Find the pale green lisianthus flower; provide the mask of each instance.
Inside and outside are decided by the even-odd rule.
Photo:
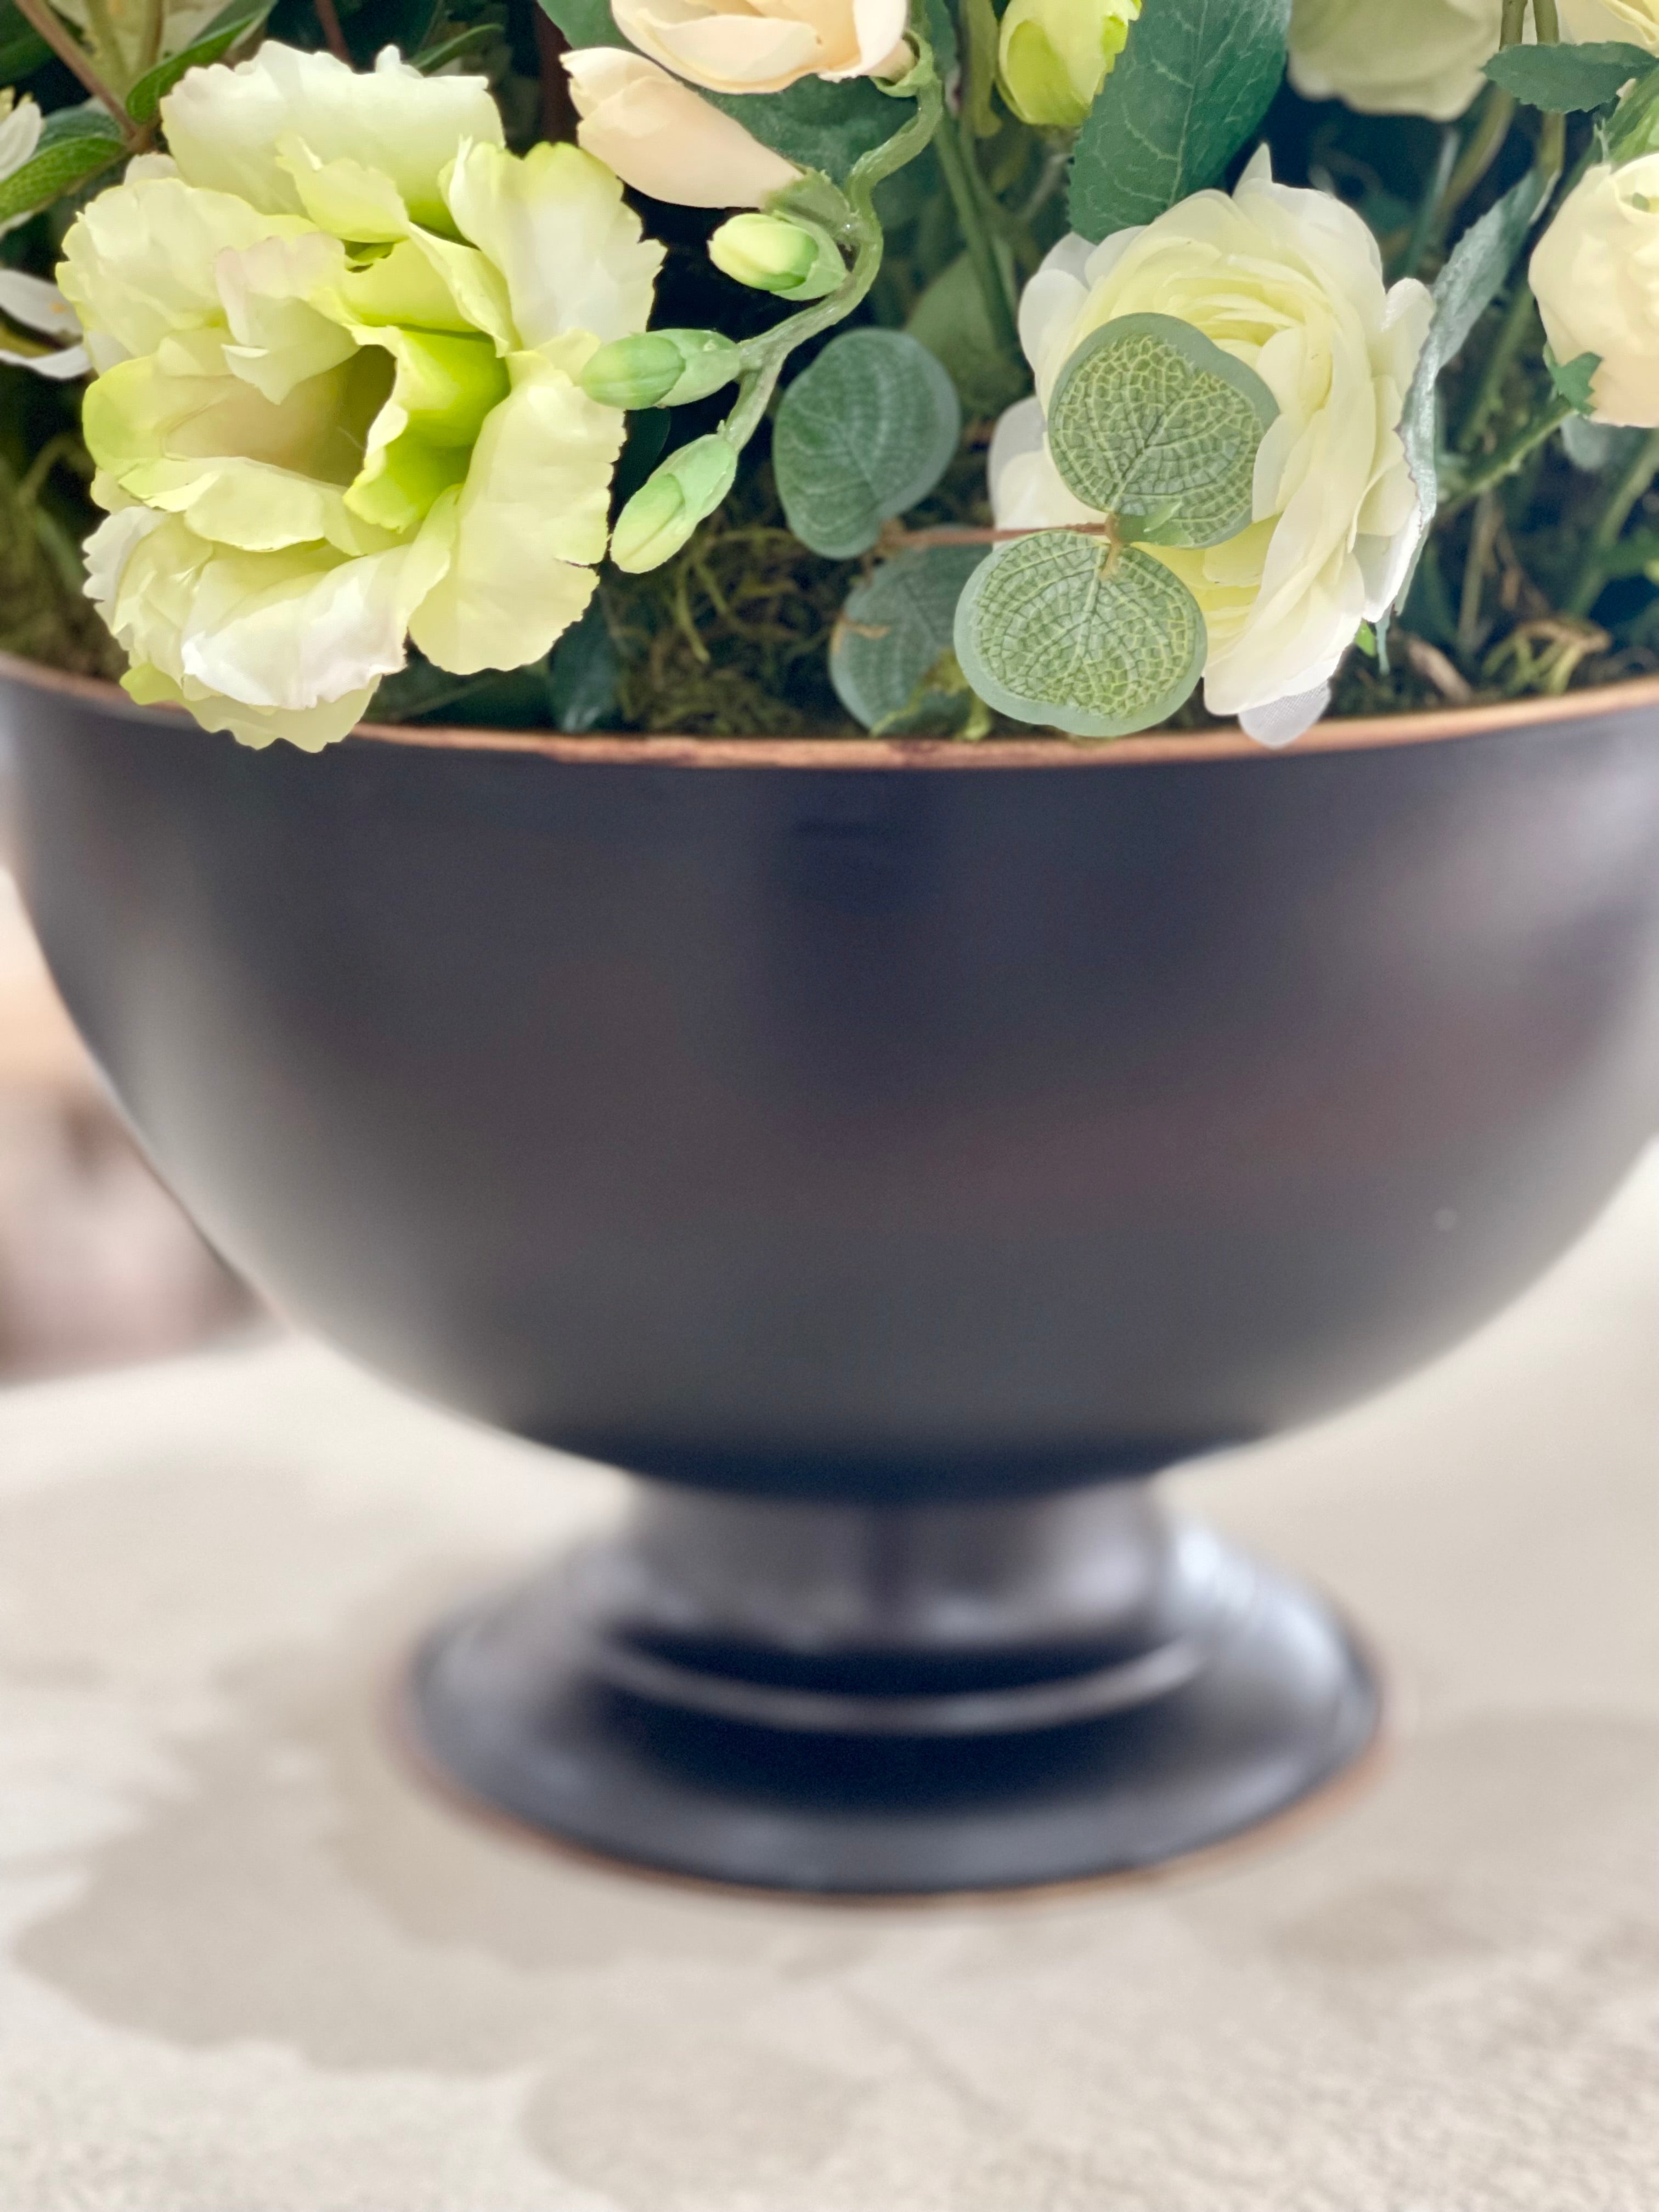
[[[125,688],[141,702],[182,703],[204,725],[258,745],[280,736],[313,750],[346,735],[412,641],[437,665],[461,674],[538,660],[588,604],[605,544],[610,485],[625,418],[583,394],[574,380],[598,345],[645,328],[659,261],[608,168],[573,146],[539,145],[523,159],[506,152],[499,112],[483,79],[422,76],[388,49],[368,76],[324,55],[268,44],[249,62],[191,71],[161,106],[170,156],[141,156],[73,225],[59,275],[100,374],[87,393],[83,423],[109,518],[88,542],[88,590],[131,660]]]

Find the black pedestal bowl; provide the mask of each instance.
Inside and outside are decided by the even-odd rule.
[[[1322,732],[1279,757],[1228,737],[1079,748],[524,739],[468,732],[367,732],[321,757],[246,751],[109,690],[9,669],[25,889],[64,994],[151,1155],[220,1249],[282,1308],[413,1388],[505,1428],[611,1462],[640,1479],[626,1525],[435,1631],[415,1667],[410,1711],[429,1758],[476,1796],[552,1832],[639,1863],[754,1884],[873,1893],[1010,1886],[1149,1864],[1230,1836],[1316,1790],[1365,1747],[1377,1704],[1363,1657],[1321,1599],[1155,1508],[1148,1479],[1174,1461],[1268,1434],[1371,1391],[1454,1341],[1534,1277],[1592,1217],[1659,1121],[1659,690]]]

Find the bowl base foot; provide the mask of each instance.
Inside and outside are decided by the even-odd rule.
[[[792,1590],[793,1641],[767,1643],[753,1616],[768,1565],[750,1547],[737,1580],[748,1594],[745,1637],[689,1636],[685,1578],[675,1590],[676,1637],[649,1620],[637,1540],[602,1548],[514,1590],[485,1598],[436,1628],[417,1655],[409,1687],[412,1729],[424,1756],[468,1796],[544,1833],[643,1868],[743,1886],[823,1893],[888,1895],[994,1890],[1084,1880],[1160,1865],[1238,1836],[1318,1791],[1365,1752],[1379,1723],[1377,1687],[1353,1638],[1320,1596],[1198,1529],[1173,1530],[1119,1486],[1101,1494],[1089,1594],[1079,1599],[1077,1506],[1050,1508],[1045,1565],[1033,1577],[1030,1544],[1011,1569],[1009,1512],[1028,1523],[1044,1506],[957,1511],[975,1534],[995,1537],[1003,1632],[988,1640],[984,1557],[971,1572],[981,1603],[969,1660],[958,1603],[946,1641],[917,1632],[914,1586],[895,1632],[890,1572],[886,1579],[887,1647],[804,1650],[815,1591]],[[1057,1613],[1056,1572],[1071,1585],[1070,1619],[1036,1632],[1030,1602],[1040,1586]],[[949,1592],[913,1528],[902,1553],[935,1601]],[[844,1526],[835,1548],[843,1638],[849,1605]],[[964,1573],[959,1525],[946,1547],[957,1598]],[[1115,1643],[1102,1641],[1105,1606],[1114,1609]],[[1079,1638],[1079,1616],[1092,1608],[1094,1637]]]

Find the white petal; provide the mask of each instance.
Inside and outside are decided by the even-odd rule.
[[[1325,684],[1294,697],[1280,699],[1267,705],[1243,710],[1237,718],[1245,734],[1267,748],[1279,749],[1289,745],[1316,725],[1328,712],[1333,696],[1329,684]]]

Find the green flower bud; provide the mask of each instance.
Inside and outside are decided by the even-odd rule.
[[[1139,15],[1141,0],[1012,0],[1000,23],[998,80],[1009,106],[1024,122],[1040,128],[1075,129],[1085,119],[1127,38],[1129,27]]]
[[[803,219],[763,213],[744,213],[732,217],[717,229],[709,241],[709,257],[722,271],[746,286],[802,301],[823,297],[840,288],[846,276],[846,265],[831,234],[817,224]]]
[[[742,366],[738,347],[716,331],[666,330],[629,337],[601,347],[588,362],[579,380],[585,393],[604,404],[630,410],[685,404],[704,397],[738,378]]]
[[[738,451],[723,437],[713,434],[693,441],[670,456],[626,505],[617,520],[611,538],[611,557],[617,567],[629,573],[644,573],[661,566],[686,544],[700,523],[722,503],[735,478]]]

